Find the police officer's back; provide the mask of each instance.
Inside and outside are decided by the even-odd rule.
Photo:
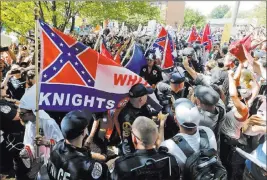
[[[135,152],[122,157],[116,160],[114,164],[110,169],[112,179],[117,180],[129,179],[130,180],[146,180],[169,179],[173,179],[177,180],[180,176],[179,171],[179,167],[174,157],[166,152],[169,150],[165,149],[160,149],[158,152],[154,147],[154,146],[158,136],[158,131],[157,126],[154,121],[146,117],[140,116],[134,122],[132,126],[131,136],[136,150]]]
[[[63,119],[61,123],[61,127],[63,135],[65,139],[58,142],[54,147],[47,165],[49,177],[52,180],[65,179],[74,180],[78,180],[87,179],[85,180],[94,179],[109,179],[109,173],[106,165],[96,161],[91,158],[90,151],[82,147],[82,142],[86,133],[87,129],[88,121],[92,116],[90,112],[80,111],[72,111],[66,115]]]

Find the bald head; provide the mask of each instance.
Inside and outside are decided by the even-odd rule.
[[[132,125],[132,129],[134,133],[142,142],[145,147],[149,146],[154,145],[157,139],[158,135],[158,130],[157,126],[154,121],[146,117],[142,116],[141,116],[137,118],[136,118],[133,124]]]

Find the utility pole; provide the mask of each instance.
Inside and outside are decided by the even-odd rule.
[[[232,27],[236,27],[235,26],[236,21],[239,8],[240,2],[241,1],[237,1],[236,0],[235,5],[233,9],[232,16]]]

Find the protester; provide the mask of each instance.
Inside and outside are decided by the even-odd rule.
[[[147,60],[147,65],[143,66],[141,69],[140,76],[144,78],[152,87],[155,87],[157,83],[163,80],[161,70],[155,63],[156,59],[156,55],[152,52],[147,52],[146,58]]]
[[[197,107],[189,100],[184,98],[182,98],[175,101],[175,115],[176,121],[180,129],[180,132],[176,132],[178,133],[171,139],[165,141],[160,145],[168,148],[168,152],[174,155],[176,159],[177,162],[181,168],[183,168],[187,158],[187,152],[182,151],[186,149],[184,148],[189,148],[188,146],[184,147],[180,147],[187,144],[192,148],[189,150],[193,150],[193,152],[198,152],[200,148],[200,139],[203,138],[202,135],[204,133],[206,138],[207,136],[207,144],[204,144],[207,146],[216,150],[217,150],[217,145],[216,140],[214,134],[211,129],[208,128],[203,126],[199,126],[200,118],[200,114]],[[182,143],[182,144],[178,146],[179,139],[182,141],[186,141],[186,143]],[[178,141],[175,140],[177,139]]]
[[[23,144],[26,146],[21,150],[20,155],[22,159],[18,158],[15,165],[16,175],[17,179],[31,179],[35,177],[39,170],[38,168],[34,169],[39,166],[40,169],[42,165],[41,176],[45,173],[42,170],[46,168],[46,162],[50,155],[50,147],[63,138],[62,133],[58,125],[44,110],[39,110],[39,116],[38,120],[40,124],[39,125],[39,129],[40,137],[36,137],[36,119],[37,121],[36,114],[36,100],[32,98],[36,93],[36,84],[26,91],[26,92],[23,96],[20,102],[20,111],[19,115],[22,121],[25,126],[25,132]],[[43,157],[43,161],[38,162],[35,166],[29,167],[25,168],[25,164],[27,166],[32,157],[29,156],[34,154],[36,150],[33,146],[37,145],[39,149],[40,153],[38,158]],[[28,170],[27,168],[32,168]]]

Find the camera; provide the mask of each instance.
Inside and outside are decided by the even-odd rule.
[[[11,73],[11,75],[18,74],[22,72],[19,70],[12,70]]]
[[[4,52],[9,50],[9,48],[7,47],[0,47],[0,52]]]

